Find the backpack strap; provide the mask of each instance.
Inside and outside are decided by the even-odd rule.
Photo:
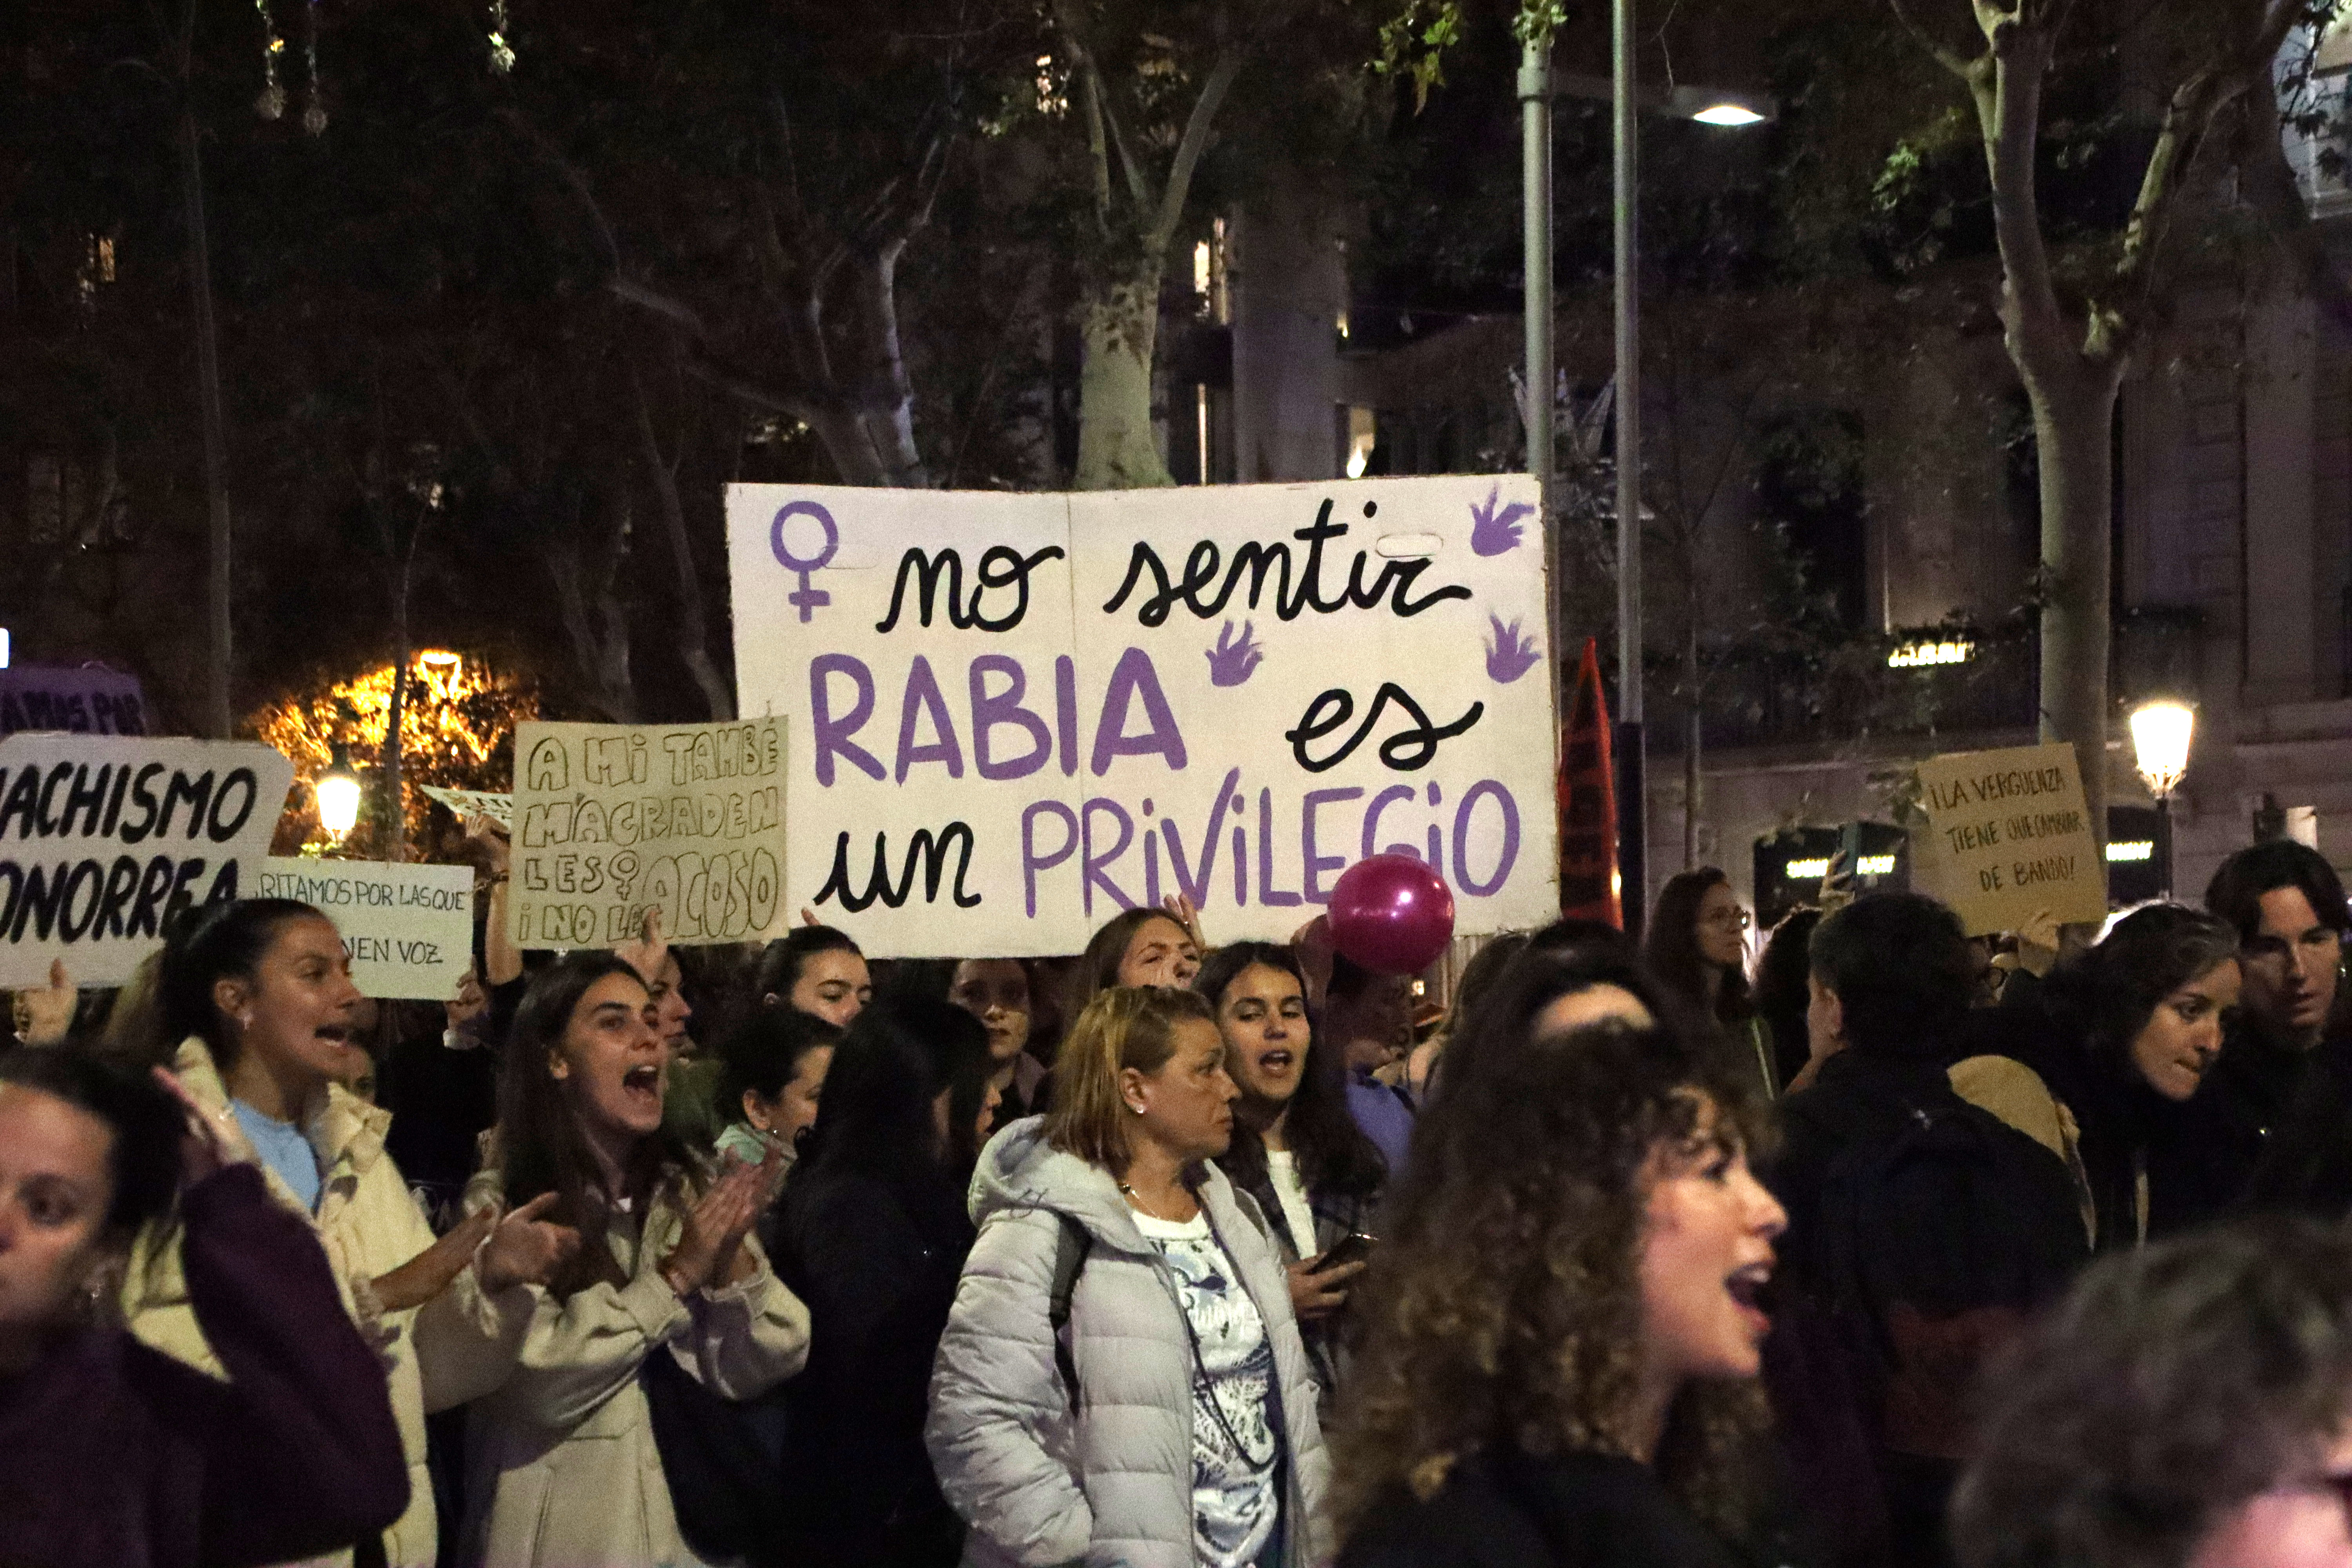
[[[1055,1360],[1074,1415],[1079,1407],[1079,1386],[1069,1331],[1074,1288],[1091,1253],[1092,1237],[1083,1225],[1068,1215],[1057,1213],[1058,1227],[1048,1302],[1049,1325],[1055,1340]]]

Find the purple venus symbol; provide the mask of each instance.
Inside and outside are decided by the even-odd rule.
[[[814,608],[831,604],[829,593],[811,586],[811,574],[824,567],[837,552],[839,539],[837,526],[827,510],[816,501],[800,500],[786,504],[775,513],[771,531],[772,552],[782,566],[799,576],[800,588],[787,596],[787,602],[798,609],[800,622],[811,622]],[[796,516],[812,516],[823,529],[824,547],[812,558],[796,557],[787,549],[784,531],[787,522]]]

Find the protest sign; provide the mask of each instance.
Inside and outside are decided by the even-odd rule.
[[[136,677],[102,668],[24,666],[0,668],[0,735],[30,731],[51,731],[118,735],[141,735],[147,732],[142,689]]]
[[[782,934],[788,922],[782,893],[785,725],[776,719],[737,723],[624,726],[527,721],[518,726],[508,930],[519,947],[606,946],[635,935],[649,907],[660,907],[671,943],[705,944],[761,940]]]
[[[1945,755],[1920,763],[1921,805],[1928,816],[1928,827],[1911,835],[1912,869],[1916,884],[1954,908],[1969,935],[2021,929],[2043,910],[2061,922],[2099,922],[2107,913],[2105,864],[2087,813],[2074,749],[2069,742]]]
[[[305,858],[271,858],[266,862],[257,891],[263,896],[289,899],[314,905],[334,921],[350,960],[352,981],[362,994],[377,999],[451,1000],[471,963],[474,875],[470,867],[403,864]]]
[[[474,815],[484,816],[504,826],[511,826],[513,797],[511,793],[486,792],[424,784],[422,789],[427,797],[444,805],[461,820]]]
[[[1553,774],[1556,741],[1547,670],[1544,551],[1530,479],[1455,477],[1042,496],[739,484],[730,489],[728,526],[740,713],[784,716],[790,730],[784,901],[853,929],[870,952],[898,956],[1068,953],[1119,910],[1182,892],[1199,905],[1213,940],[1285,936],[1318,912],[1344,868],[1374,852],[1409,853],[1435,866],[1453,889],[1462,934],[1543,923],[1558,914]]]
[[[258,743],[26,732],[0,739],[0,987],[44,984],[50,962],[62,958],[78,985],[119,985],[144,956],[161,947],[163,921],[181,909],[253,893],[292,776],[291,764],[276,751]]]

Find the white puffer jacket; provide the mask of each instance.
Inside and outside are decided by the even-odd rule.
[[[1106,1171],[1045,1144],[1041,1117],[1008,1125],[984,1150],[973,1184],[973,1213],[979,1229],[935,1363],[926,1439],[943,1493],[971,1526],[963,1561],[979,1568],[1051,1568],[1081,1562],[1094,1568],[1191,1568],[1195,1559],[1192,1499],[1193,1362],[1174,1280]],[[1309,1568],[1331,1555],[1324,1507],[1329,1469],[1317,1418],[1317,1395],[1276,1251],[1257,1206],[1210,1165],[1198,1189],[1204,1210],[1271,1335],[1286,1449],[1285,1564]],[[1082,1407],[1074,1419],[1056,1361],[1048,1303],[1063,1214],[1085,1226],[1093,1245],[1071,1297],[1070,1333]]]

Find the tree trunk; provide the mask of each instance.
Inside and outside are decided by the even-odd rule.
[[[411,657],[404,601],[396,639],[395,658],[385,738],[380,753],[386,816],[379,837],[384,847],[384,858],[395,864],[405,861],[405,821],[403,777],[404,721]]]
[[[1126,279],[1111,284],[1086,302],[1083,323],[1084,359],[1080,390],[1080,445],[1073,487],[1084,490],[1170,486],[1173,483],[1155,438],[1152,418],[1152,369],[1163,263],[1156,256]]]
[[[653,428],[650,409],[640,382],[631,374],[641,447],[656,489],[677,580],[680,608],[677,623],[677,650],[702,693],[711,720],[730,721],[735,716],[733,699],[710,656],[699,580],[674,468],[664,459]]]
[[[2112,432],[2120,380],[2116,368],[2081,362],[2070,372],[2037,374],[2027,365],[2039,355],[2017,353],[2035,418],[2042,516],[2042,605],[2041,620],[2040,727],[2042,739],[2074,744],[2091,826],[2102,848],[2105,842],[2105,754],[2108,728],[2112,500],[2114,485]]]

